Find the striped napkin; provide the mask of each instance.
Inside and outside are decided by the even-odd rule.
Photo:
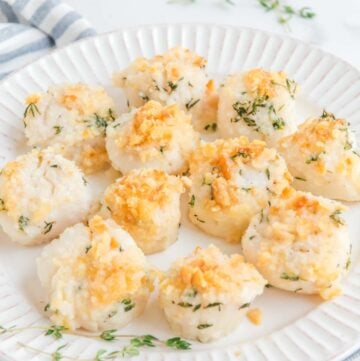
[[[43,55],[48,52],[51,48],[62,46],[82,38],[97,34],[88,21],[66,4],[59,0],[0,0],[0,79],[15,70]]]

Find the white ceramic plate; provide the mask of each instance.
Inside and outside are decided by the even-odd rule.
[[[208,58],[208,71],[218,78],[227,73],[258,66],[270,69],[284,70],[302,86],[302,95],[298,105],[300,121],[310,114],[316,115],[324,108],[348,119],[355,130],[360,130],[360,75],[358,71],[338,58],[296,40],[255,30],[209,25],[172,25],[139,27],[84,40],[63,49],[58,50],[26,67],[0,84],[0,166],[25,150],[22,125],[23,101],[28,92],[44,90],[51,84],[67,81],[79,81],[105,84],[118,100],[119,108],[125,102],[120,93],[111,88],[111,76],[114,71],[122,68],[138,56],[151,56],[177,45],[188,47]],[[360,268],[358,244],[360,240],[360,205],[352,205],[347,215],[353,244],[353,260],[350,274],[344,282],[344,294],[331,302],[321,303],[319,298],[297,295],[270,288],[253,304],[263,309],[264,321],[261,326],[254,326],[245,319],[237,331],[219,342],[208,344],[193,343],[191,351],[170,352],[166,349],[157,348],[149,351],[144,350],[136,360],[171,361],[282,360],[340,360],[360,347]],[[42,247],[24,248],[12,244],[2,232],[0,238],[0,325],[5,327],[14,326],[46,325],[47,321],[43,313],[44,299],[35,271],[34,260]],[[0,351],[6,359],[20,361],[50,360],[45,356],[21,347],[19,341],[47,352],[52,352],[57,346],[67,343],[64,354],[78,359],[91,359],[99,348],[118,349],[120,345],[94,341],[79,336],[67,336],[60,342],[44,336],[41,331],[32,330],[16,334],[5,334],[0,337]],[[240,246],[230,246],[219,240],[207,236],[196,229],[187,221],[185,214],[178,242],[163,253],[149,257],[150,261],[165,269],[173,259],[189,253],[196,245],[205,246],[212,242],[228,253],[236,252]],[[124,330],[124,334],[152,334],[162,338],[173,337],[154,297],[146,310],[145,314]]]

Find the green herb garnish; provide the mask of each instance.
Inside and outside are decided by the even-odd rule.
[[[194,207],[195,203],[195,195],[192,195],[190,201],[187,203],[192,207]]]
[[[53,126],[54,131],[55,129],[55,133],[56,135],[60,134],[63,128],[62,126],[56,125],[57,126]]]
[[[22,215],[18,218],[18,224],[19,230],[24,231],[26,226],[28,225],[29,219],[29,218]]]
[[[213,326],[213,324],[200,324],[196,327],[199,329],[205,329]]]
[[[136,304],[131,301],[133,300],[129,299],[125,299],[120,302],[126,307],[124,307],[124,311],[127,312],[134,308]]]
[[[45,332],[45,336],[51,336],[55,338],[56,339],[61,339],[63,336],[63,331],[67,330],[64,326],[60,326],[52,325],[52,326],[48,328]]]
[[[44,235],[48,233],[52,230],[53,226],[56,222],[55,221],[49,222],[44,221],[46,222],[44,222],[45,224],[43,233]]]
[[[197,104],[200,100],[200,99],[193,100],[193,98],[191,98],[190,101],[185,104],[186,109],[189,110]]]
[[[238,308],[240,309],[243,309],[249,307],[250,305],[250,303],[246,303],[242,305]]]
[[[40,114],[40,112],[36,104],[37,103],[32,103],[28,104],[24,112],[24,118],[26,118],[30,113],[32,117],[35,117],[36,113]]]
[[[283,272],[280,277],[282,279],[292,281],[296,281],[300,280],[300,276],[292,276],[284,272]]]
[[[337,210],[333,212],[329,217],[333,220],[336,225],[345,225],[345,221],[339,216],[343,213],[342,212],[341,210]]]
[[[207,124],[204,128],[204,130],[209,131],[215,132],[217,129],[217,124],[215,123],[210,123],[212,124]]]

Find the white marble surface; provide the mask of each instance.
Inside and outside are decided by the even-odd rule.
[[[222,0],[197,0],[192,5],[171,4],[166,0],[64,0],[81,13],[92,23],[98,32],[105,32],[136,25],[149,24],[190,22],[199,23],[215,23],[251,27],[279,33],[284,33],[320,47],[342,58],[360,69],[360,0],[290,0],[286,2],[295,7],[311,6],[318,16],[311,20],[293,18],[290,23],[291,32],[278,23],[274,13],[266,13],[258,4],[258,0],[232,0],[235,4],[234,6],[228,5]]]

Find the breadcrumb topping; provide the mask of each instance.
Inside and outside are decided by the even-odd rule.
[[[248,93],[258,96],[272,98],[277,95],[277,88],[279,85],[286,88],[286,82],[287,78],[285,73],[283,71],[277,72],[269,72],[264,70],[260,68],[256,68],[248,71],[244,73],[243,78],[244,83]]]
[[[250,322],[256,325],[260,325],[262,322],[263,315],[261,310],[259,308],[255,308],[255,309],[248,310],[246,315]]]
[[[152,170],[132,171],[108,188],[104,198],[106,206],[110,209],[113,219],[131,233],[134,227],[149,225],[148,231],[150,234],[156,231],[156,227],[153,223],[153,214],[155,210],[163,206],[173,198],[174,193],[183,193],[185,189],[181,178],[169,175],[161,170]]]
[[[326,114],[318,118],[309,119],[299,126],[298,131],[292,135],[284,138],[280,143],[280,149],[285,153],[289,147],[296,147],[306,166],[313,168],[318,174],[325,174],[328,170],[340,174],[351,174],[357,157],[356,151],[353,146],[351,137],[349,131],[349,126],[346,120],[337,118],[332,115]],[[336,156],[336,159],[332,159]]]
[[[262,284],[263,278],[257,273],[255,268],[250,264],[245,263],[243,257],[237,254],[229,256],[222,254],[220,250],[211,244],[207,249],[202,249],[198,246],[191,255],[176,262],[170,271],[169,277],[164,279],[161,284],[161,288],[172,286],[178,290],[182,290],[194,288],[201,293],[217,292],[234,293],[247,282],[251,281]]]
[[[180,111],[177,105],[163,106],[159,103],[154,101],[149,101],[136,112],[132,124],[132,129],[128,135],[122,138],[118,139],[118,144],[120,148],[131,149],[138,147],[150,146],[165,147],[175,136],[175,130],[178,125],[187,124],[191,124],[191,117]]]
[[[78,257],[74,262],[74,274],[78,276],[86,278],[91,303],[96,307],[107,305],[132,295],[141,287],[151,287],[145,273],[144,266],[145,259],[142,253],[135,247],[131,247],[121,252],[121,241],[112,237],[108,230],[108,227],[101,217],[96,216],[89,221],[89,234],[91,241],[91,246],[87,252],[83,255]]]

